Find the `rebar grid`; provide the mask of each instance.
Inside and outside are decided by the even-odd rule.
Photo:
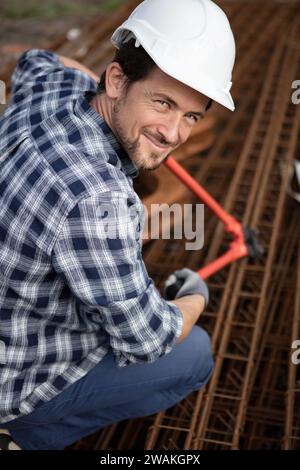
[[[292,297],[288,294],[294,286],[295,270],[295,251],[298,242],[299,222],[299,211],[290,212],[286,207],[286,215],[290,214],[290,221],[286,217],[282,224],[283,230],[276,247],[278,262],[273,264],[273,273],[268,292],[268,297],[266,303],[266,324],[263,328],[263,332],[256,356],[251,387],[252,391],[249,401],[245,429],[242,438],[242,447],[250,449],[265,448],[275,448],[280,449],[284,428],[285,393],[286,387],[288,362],[290,358],[290,350],[291,346],[290,337],[291,330],[290,313],[292,309]],[[271,436],[273,441],[268,442]],[[271,430],[273,434],[270,436]]]

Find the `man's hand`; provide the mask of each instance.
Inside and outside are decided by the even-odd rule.
[[[82,64],[78,62],[75,60],[59,55],[59,59],[62,64],[66,67],[74,68],[79,70],[85,73],[91,77],[94,81],[99,82],[100,80],[99,76],[89,69]]]
[[[183,268],[183,269],[175,271],[167,280],[165,284],[164,295],[169,300],[176,298],[171,302],[174,304],[180,309],[183,319],[183,325],[182,332],[179,338],[179,342],[183,341],[190,332],[209,301],[209,291],[206,284],[197,273],[187,268]],[[168,295],[168,289],[172,295]]]
[[[177,299],[189,295],[193,295],[197,294],[203,296],[205,301],[205,308],[209,302],[209,291],[207,285],[197,273],[187,268],[183,268],[174,272],[166,281],[165,284],[164,295],[168,300]]]

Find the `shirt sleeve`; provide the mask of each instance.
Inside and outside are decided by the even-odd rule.
[[[81,93],[86,90],[96,89],[96,82],[89,76],[82,71],[72,68],[64,66],[60,60],[58,55],[49,51],[41,49],[31,49],[24,52],[20,57],[11,78],[12,90],[12,94],[26,92],[30,92],[35,85],[45,82],[56,84],[59,88],[63,82],[66,87],[69,82],[74,89]]]
[[[93,312],[93,322],[97,322],[106,333],[118,365],[122,367],[130,363],[151,362],[170,352],[177,343],[182,330],[183,320],[180,309],[175,305],[167,302],[162,298],[148,274],[141,255],[141,237],[139,216],[133,217],[131,207],[135,205],[130,197],[122,196],[113,201],[110,193],[90,197],[78,203],[68,215],[54,245],[52,261],[54,268],[63,278],[75,297]]]

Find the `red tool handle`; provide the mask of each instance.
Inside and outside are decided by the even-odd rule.
[[[193,178],[190,175],[172,156],[169,156],[165,162],[165,164],[172,172],[176,176],[204,203],[208,206],[225,225],[225,230],[233,235],[234,239],[231,244],[229,250],[223,255],[205,267],[199,270],[198,273],[204,280],[227,265],[238,259],[248,255],[248,248],[245,242],[242,225],[233,217],[229,214],[220,206],[216,200],[211,197],[209,193]]]

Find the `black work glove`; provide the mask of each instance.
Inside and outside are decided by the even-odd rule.
[[[201,277],[194,271],[188,268],[183,268],[172,273],[165,282],[164,293],[165,299],[170,300],[177,299],[184,296],[197,294],[203,296],[205,301],[205,307],[207,307],[209,300],[209,290],[207,285]]]

